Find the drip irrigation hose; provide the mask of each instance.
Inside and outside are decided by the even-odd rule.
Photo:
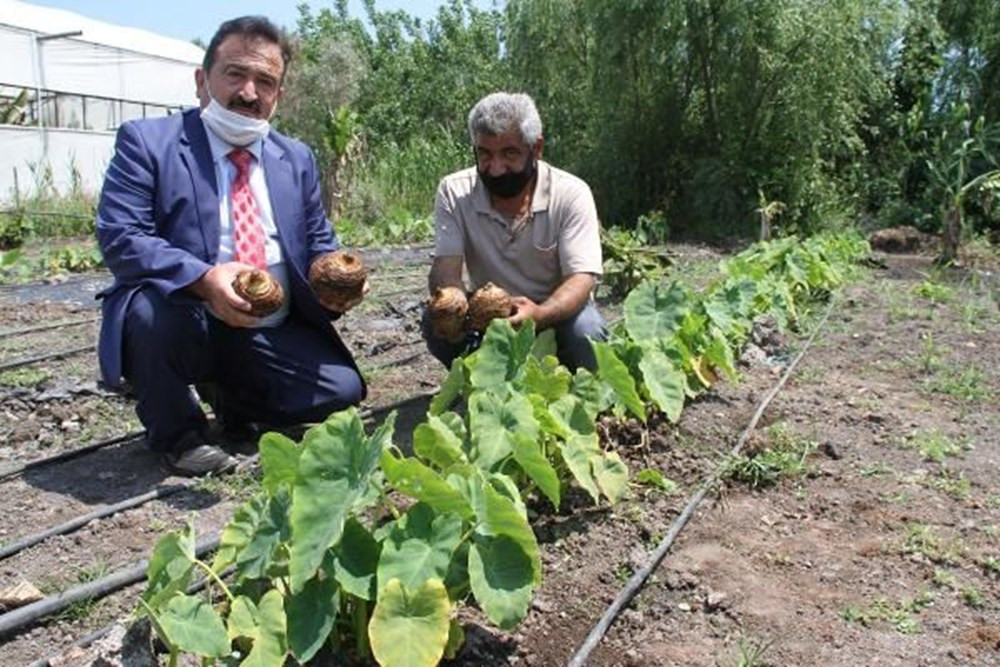
[[[121,443],[137,440],[145,435],[145,431],[137,431],[97,442],[80,448],[24,463],[18,464],[0,469],[0,481],[20,474],[28,470],[75,458],[99,449]]]
[[[698,490],[692,495],[679,516],[675,519],[665,537],[652,553],[644,566],[634,573],[621,591],[588,635],[583,643],[567,664],[568,667],[582,667],[593,650],[604,636],[619,613],[641,589],[649,576],[661,563],[677,536],[687,523],[708,492],[716,486],[724,470],[724,464],[706,478]],[[761,401],[752,417],[730,452],[729,457],[739,454],[749,436],[762,416],[766,408],[784,385],[799,362],[811,346],[816,336],[825,325],[836,301],[832,298],[825,313],[802,348],[776,383]]]
[[[78,602],[99,598],[126,587],[145,578],[149,560],[143,559],[112,574],[97,580],[85,583],[57,594],[0,615],[0,638],[5,638],[13,634],[19,629],[32,624],[44,617],[62,610]],[[204,554],[217,548],[221,537],[217,535],[197,543],[194,554],[199,558]]]
[[[0,372],[13,369],[24,366],[74,355],[89,351],[93,351],[97,348],[94,343],[89,345],[27,358],[12,361],[0,365]]]
[[[102,448],[125,442],[139,439],[145,436],[145,431],[138,431],[122,435],[69,451],[0,469],[0,481],[23,473],[28,470],[42,467],[81,456]],[[381,406],[373,406],[360,410],[361,416],[366,419],[380,413],[387,412],[404,406],[410,402],[435,395],[436,389],[430,392],[421,392],[392,403]],[[403,362],[409,360],[404,358]]]
[[[55,323],[25,327],[18,329],[12,329],[0,331],[0,338],[44,331],[66,327],[74,326],[99,322],[100,317],[92,317],[90,318],[64,321]]]
[[[114,621],[95,631],[73,642],[69,648],[85,648],[104,637],[114,629],[116,625],[121,625],[123,620]],[[189,586],[186,590],[187,594],[193,594],[198,592],[206,586],[210,580],[208,577],[203,576]],[[53,663],[59,656],[51,656],[48,658],[44,658],[31,663],[28,667],[51,667]],[[223,571],[219,576],[223,579],[227,578],[235,571],[234,567],[230,566]]]
[[[172,495],[180,491],[191,488],[193,484],[189,482],[181,484],[161,487],[149,492],[129,498],[86,514],[80,515],[54,527],[25,537],[13,543],[0,547],[0,561],[7,558],[50,537],[70,533],[92,521],[115,514],[123,510],[138,506],[150,501]]]

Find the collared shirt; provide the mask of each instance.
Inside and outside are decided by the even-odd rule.
[[[263,327],[276,326],[283,322],[289,312],[291,295],[289,279],[278,237],[278,232],[274,219],[269,193],[260,159],[263,141],[259,140],[244,148],[254,156],[250,168],[249,182],[252,193],[260,211],[262,225],[266,236],[265,249],[267,269],[283,288],[286,299],[278,311],[262,319],[256,326]],[[236,166],[228,159],[228,154],[237,147],[229,145],[206,127],[220,193],[220,242],[218,263],[234,261],[233,223],[230,215],[232,185],[237,175]]]
[[[539,304],[548,298],[569,275],[577,273],[603,274],[598,218],[591,190],[582,179],[539,160],[530,216],[512,222],[492,208],[488,194],[474,167],[451,174],[442,180],[437,191],[435,207],[435,256],[463,256],[473,290],[491,281],[514,295],[526,296]]]

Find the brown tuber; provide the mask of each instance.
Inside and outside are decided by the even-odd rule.
[[[428,305],[431,327],[435,336],[453,343],[461,341],[465,334],[464,330],[468,308],[468,302],[464,290],[455,286],[438,287],[428,301]]]
[[[251,314],[257,317],[264,317],[273,313],[281,307],[284,301],[284,293],[280,284],[266,271],[259,269],[247,269],[239,272],[232,283],[232,287],[237,294],[251,304]]]
[[[505,318],[511,315],[514,309],[511,297],[504,289],[488,282],[473,293],[469,300],[468,313],[468,324],[471,329],[478,331],[484,331],[492,320],[496,318]]]
[[[343,311],[347,310],[348,306],[362,297],[367,275],[367,271],[359,254],[351,251],[338,250],[321,255],[312,264],[309,271],[309,283],[323,304],[336,310]]]

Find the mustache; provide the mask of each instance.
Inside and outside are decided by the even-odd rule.
[[[232,110],[245,110],[257,113],[261,112],[261,105],[259,100],[247,101],[236,95],[235,97],[231,98],[227,106]]]

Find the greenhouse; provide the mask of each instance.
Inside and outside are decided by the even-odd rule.
[[[91,192],[98,189],[113,148],[116,128],[125,121],[134,118],[162,116],[196,103],[193,70],[202,60],[203,50],[196,45],[143,30],[105,23],[68,11],[39,6],[15,0],[0,0],[0,92],[0,189],[0,201],[8,202],[46,187],[64,193],[78,187]]]

